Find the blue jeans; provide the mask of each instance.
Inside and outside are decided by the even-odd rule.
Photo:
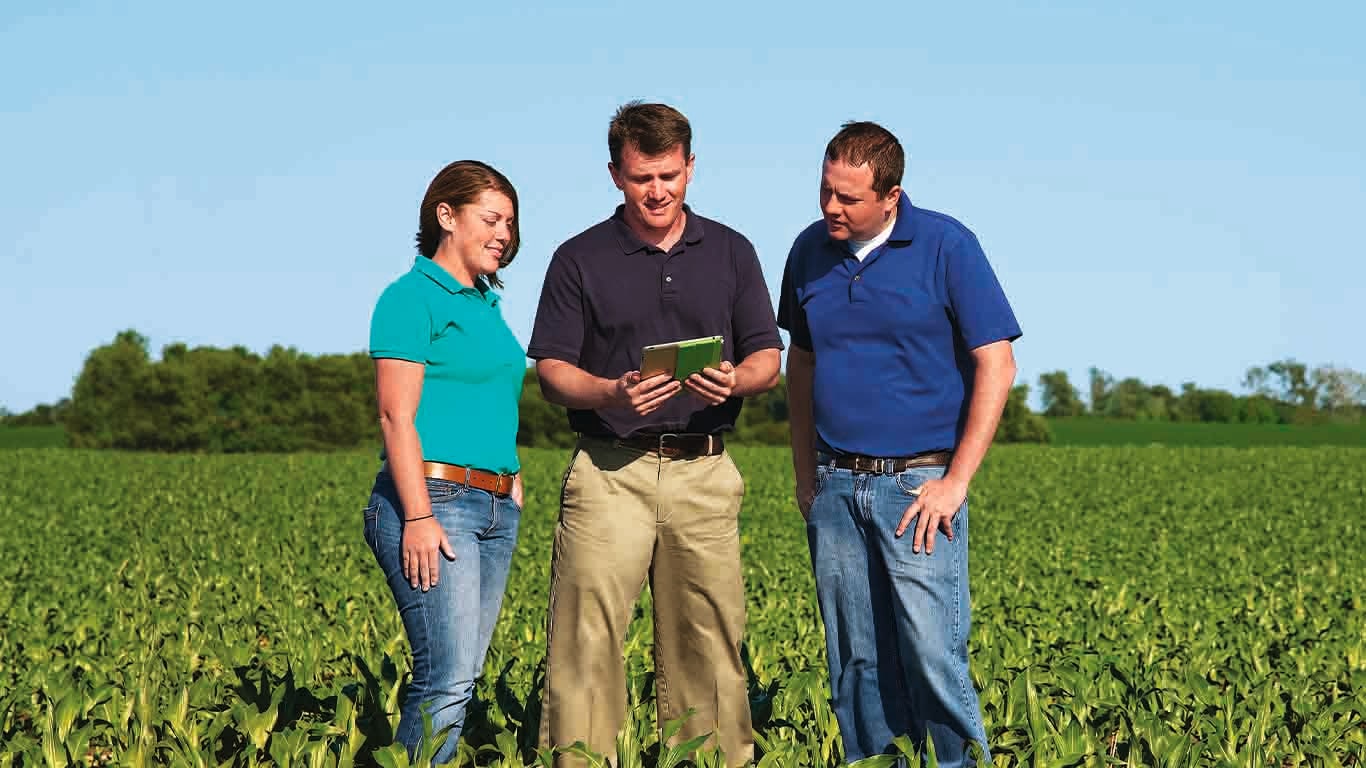
[[[944,467],[916,467],[896,475],[859,473],[830,467],[828,456],[821,455],[817,471],[817,493],[810,510],[807,532],[826,637],[834,708],[848,761],[888,752],[894,738],[905,733],[926,756],[926,734],[932,739],[940,766],[971,765],[964,742],[976,740],[989,760],[978,698],[969,676],[967,645],[970,626],[968,576],[968,511],[966,501],[953,519],[954,541],[938,532],[933,554],[911,552],[914,522],[900,539],[894,535],[901,516],[916,497],[912,492],[928,479],[944,476]]]
[[[422,711],[430,713],[434,735],[449,728],[447,739],[433,762],[437,764],[453,760],[476,678],[482,672],[485,656],[502,602],[516,540],[521,510],[512,500],[454,482],[426,479],[433,514],[443,527],[456,555],[455,561],[441,559],[438,584],[426,592],[412,587],[402,572],[401,542],[403,510],[390,474],[383,471],[377,476],[364,517],[364,536],[384,574],[404,625],[413,656],[412,677],[403,702],[396,739],[415,755],[423,734]]]

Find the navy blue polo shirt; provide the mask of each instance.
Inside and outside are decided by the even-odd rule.
[[[735,230],[696,214],[685,204],[686,226],[678,242],[667,253],[642,241],[625,222],[623,205],[612,216],[564,242],[553,255],[545,277],[527,355],[534,359],[558,359],[596,376],[613,380],[639,367],[642,346],[712,335],[724,336],[722,358],[737,364],[761,349],[782,349],[771,300],[753,244]],[[570,427],[577,433],[602,437],[623,437],[670,432],[715,433],[733,428],[743,402],[736,396],[712,407],[685,391],[651,414],[638,417],[630,408],[568,411]]]
[[[956,448],[966,420],[975,367],[969,351],[992,342],[1017,339],[1022,333],[998,280],[973,233],[952,217],[913,206],[903,193],[889,240],[859,262],[843,242],[830,239],[823,220],[810,225],[796,238],[785,267],[777,323],[791,333],[791,344],[814,353],[813,411],[818,442],[835,451],[883,457],[906,456],[925,451]]]

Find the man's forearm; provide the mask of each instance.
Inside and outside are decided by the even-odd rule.
[[[543,359],[537,362],[537,373],[543,395],[548,402],[573,409],[593,410],[612,406],[616,390],[616,381],[595,376],[563,360]]]
[[[781,352],[777,349],[764,349],[752,353],[743,360],[735,369],[736,384],[732,390],[732,396],[747,397],[763,393],[770,390],[778,384]]]
[[[806,493],[814,489],[815,477],[815,434],[813,422],[812,391],[814,368],[814,359],[809,351],[794,346],[789,349],[787,371],[789,425],[794,471],[798,493]]]
[[[967,418],[963,434],[955,450],[948,476],[966,485],[970,483],[990,447],[1016,374],[1016,366],[1009,342],[1002,341],[991,344],[973,351],[975,362],[972,397],[969,402]]]

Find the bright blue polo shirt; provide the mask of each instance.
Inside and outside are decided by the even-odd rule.
[[[380,296],[372,317],[369,351],[371,358],[395,358],[423,364],[426,369],[415,423],[425,459],[509,474],[520,469],[515,440],[519,426],[518,407],[526,365],[525,352],[502,318],[498,297],[481,278],[474,288],[461,283],[433,260],[419,255],[411,271],[396,279]]]
[[[973,378],[971,350],[995,341],[1017,339],[1022,333],[1001,287],[974,234],[952,217],[912,206],[903,193],[890,239],[860,262],[849,251],[846,243],[830,239],[823,220],[811,225],[796,238],[785,267],[777,323],[791,333],[791,343],[814,353],[813,411],[818,442],[838,452],[885,457],[907,456],[924,451],[956,448],[966,420]]]

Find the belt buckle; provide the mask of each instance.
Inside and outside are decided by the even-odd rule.
[[[895,474],[895,460],[886,458],[878,457],[856,456],[853,462],[853,471],[861,473],[889,475]]]
[[[657,443],[657,452],[661,457],[670,458],[677,458],[683,454],[683,449],[680,447],[669,447],[664,445],[666,438],[677,438],[681,436],[675,433],[663,433],[658,436]]]

